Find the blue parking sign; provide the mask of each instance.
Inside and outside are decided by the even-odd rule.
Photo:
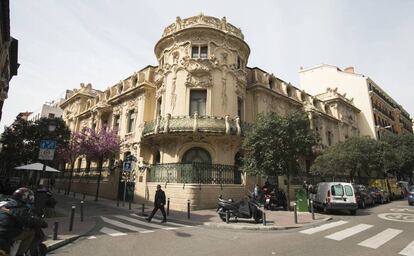
[[[55,149],[56,147],[56,141],[52,140],[41,140],[40,145],[40,149]]]
[[[130,172],[132,169],[132,162],[130,161],[125,161],[123,164],[123,171],[128,172]]]

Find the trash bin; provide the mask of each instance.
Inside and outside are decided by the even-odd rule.
[[[308,199],[306,191],[302,189],[300,189],[296,191],[296,198],[297,210],[300,212],[307,212],[308,210]]]

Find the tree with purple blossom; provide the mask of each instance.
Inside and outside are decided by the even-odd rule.
[[[72,132],[70,136],[69,142],[65,145],[64,146],[57,149],[57,158],[62,160],[70,164],[71,167],[70,174],[67,191],[65,192],[68,194],[70,193],[73,174],[75,161],[82,154],[81,143],[82,145],[83,135],[80,133],[76,132]]]
[[[87,159],[97,162],[97,168],[99,172],[97,183],[97,188],[95,198],[97,202],[99,194],[100,182],[102,174],[102,166],[104,161],[117,154],[120,150],[120,141],[116,130],[110,130],[104,127],[97,132],[93,129],[85,127],[80,132],[81,143],[80,145],[81,153],[85,155]]]

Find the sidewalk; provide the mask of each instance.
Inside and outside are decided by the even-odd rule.
[[[48,238],[49,239],[44,242],[47,247],[48,252],[49,252],[67,244],[72,242],[91,231],[95,227],[96,223],[94,217],[89,217],[85,216],[83,221],[81,222],[79,214],[75,212],[73,227],[72,231],[69,231],[70,221],[70,211],[66,210],[65,207],[59,207],[59,202],[55,208],[56,216],[57,217],[47,218],[44,220],[48,223],[48,227],[44,231]],[[58,222],[58,233],[57,240],[53,240],[54,228],[55,221]]]
[[[247,230],[279,230],[297,228],[329,220],[332,218],[328,215],[324,215],[315,213],[315,220],[313,220],[310,212],[298,212],[298,223],[295,225],[293,211],[272,211],[266,210],[266,226],[262,223],[256,223],[252,220],[244,219],[239,218],[237,223],[233,217],[228,224],[222,221],[216,212],[216,209],[210,209],[206,210],[198,210],[190,212],[190,218],[188,219],[188,212],[170,210],[168,218],[170,221],[183,223],[193,225],[203,225],[207,227],[216,228],[244,229]],[[142,204],[136,203],[131,203],[131,210],[129,210],[129,203],[127,202],[123,205],[122,200],[117,207],[117,201],[101,198],[96,203],[93,196],[85,195],[85,202],[102,206],[106,208],[111,208],[119,210],[123,210],[136,213],[140,215],[142,214]],[[153,205],[149,205],[145,204],[144,214],[148,214],[151,212]],[[158,211],[154,218],[162,219],[162,214]],[[77,194],[77,200],[83,200],[83,194]],[[69,196],[65,196],[68,200],[73,197],[72,194]]]

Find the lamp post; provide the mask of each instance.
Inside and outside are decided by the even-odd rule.
[[[56,147],[56,141],[50,140],[42,140],[40,144],[39,156],[39,160],[43,160],[43,166],[41,174],[39,180],[38,186],[40,185],[40,181],[45,177],[46,169],[46,161],[49,160],[53,160],[54,152],[54,151]],[[56,126],[53,122],[48,125],[48,132],[50,133],[55,131],[56,130]],[[49,183],[48,181],[48,185],[49,187]]]

